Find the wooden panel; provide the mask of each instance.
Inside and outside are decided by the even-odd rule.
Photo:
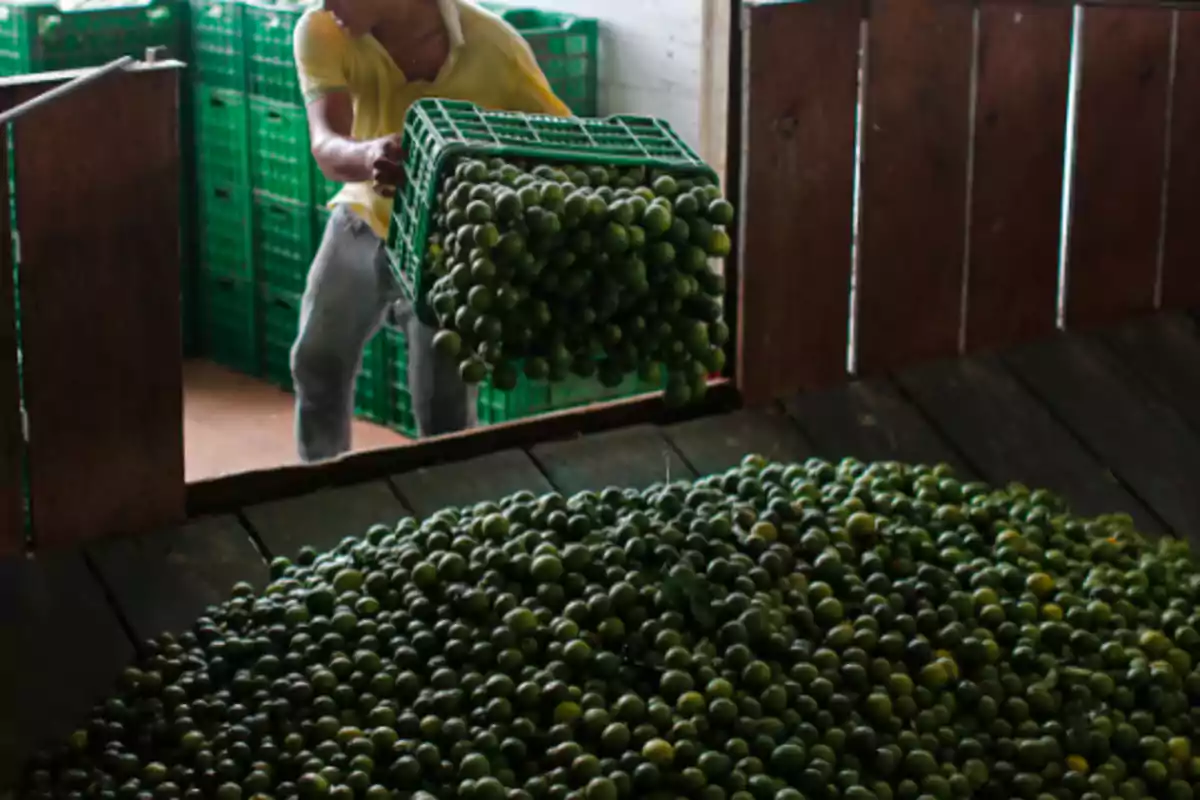
[[[1195,537],[1200,529],[1200,499],[1196,476],[1200,474],[1200,440],[1172,408],[1143,390],[1112,362],[1098,341],[1064,336],[1053,341],[1022,348],[1007,355],[1008,362],[1066,426],[1070,427],[1116,476],[1124,481],[1177,535]]]
[[[0,209],[5,210],[0,216],[0,556],[15,554],[24,548],[23,473],[24,446],[20,412],[20,396],[17,354],[18,345],[15,312],[15,287],[13,281],[12,246],[9,214],[8,161],[0,158]],[[0,136],[7,130],[0,126]]]
[[[940,362],[907,370],[897,377],[911,398],[938,424],[940,429],[980,470],[982,477],[999,486],[1015,480],[1033,488],[1048,488],[1064,497],[1074,512],[1090,516],[1119,511],[1131,512],[1142,530],[1161,531],[1161,524],[1079,443],[995,358],[971,358]]]
[[[666,480],[691,479],[696,477],[656,427],[645,425],[563,441],[537,445],[529,452],[556,489],[568,496],[584,490],[600,490],[610,486],[640,488]]]
[[[0,787],[11,786],[24,760],[37,748],[48,743],[57,744],[86,719],[92,704],[106,695],[118,673],[133,656],[133,647],[121,628],[100,587],[77,552],[33,559],[15,558],[0,560],[0,683],[4,688],[0,693]]]
[[[747,404],[760,404],[810,385],[839,381],[846,371],[853,209],[854,154],[860,14],[859,4],[840,0],[819,0],[796,4],[750,5],[745,8],[747,73],[742,106],[745,126],[743,153],[739,275],[740,300],[737,381]]]
[[[31,441],[29,459],[33,526],[40,546],[58,546],[111,533],[148,531],[181,522],[185,512],[179,286],[179,227],[178,68],[118,73],[45,106],[15,125],[15,159],[19,186],[17,205],[21,244],[20,287],[24,357],[24,387]],[[45,90],[45,85],[4,85],[0,90],[2,103],[27,100]],[[86,155],[71,158],[64,169],[64,154],[80,152],[80,125],[86,125]]]
[[[1105,340],[1123,366],[1139,376],[1146,386],[1153,391],[1191,425],[1194,430],[1200,431],[1200,345],[1195,321],[1183,315],[1159,314],[1148,319],[1132,322],[1106,333]]]
[[[791,398],[786,404],[788,411],[824,458],[836,460],[846,457],[853,457],[866,461],[896,460],[911,463],[935,464],[942,462],[949,464],[963,477],[973,474],[953,449],[897,391],[890,383],[884,380],[854,382],[845,387]]]
[[[710,416],[664,428],[663,432],[697,473],[703,475],[719,473],[739,464],[746,454],[756,454],[776,462],[799,462],[813,455],[814,451],[794,422],[775,405],[764,409],[738,411],[727,414]]]
[[[1200,227],[1195,223],[1200,217],[1200,104],[1196,99],[1200,94],[1200,10],[1178,11],[1178,23],[1168,191],[1166,236],[1164,243],[1162,289],[1162,305],[1167,308],[1186,309],[1200,308]]]
[[[176,633],[188,629],[207,606],[225,601],[233,585],[244,580],[259,588],[264,588],[268,578],[267,566],[246,531],[232,515],[195,521],[176,529],[129,537],[118,537],[95,544],[89,550],[98,571],[139,641],[150,639],[164,632]]]
[[[1073,9],[1067,8],[983,4],[980,10],[976,119],[965,345],[968,351],[994,348],[1048,335],[1055,330],[1063,176],[1064,130],[1068,97]]]
[[[465,461],[419,469],[391,478],[406,505],[419,517],[426,517],[445,507],[467,506],[486,500],[497,500],[521,490],[527,490],[539,494],[551,491],[552,487],[527,454],[523,450],[512,449]]]
[[[862,146],[860,253],[856,322],[857,368],[866,374],[957,352],[961,314],[962,269],[964,258],[970,79],[973,36],[973,6],[960,0],[874,0],[871,5]]]
[[[347,536],[363,536],[372,525],[379,523],[391,525],[409,514],[386,481],[379,480],[369,483],[320,491],[294,498],[276,501],[246,508],[243,514],[270,556],[280,555],[292,558],[302,546],[311,546],[320,551],[331,549]]]
[[[1084,13],[1082,52],[1077,103],[1074,193],[1067,270],[1066,320],[1068,328],[1084,328],[1115,322],[1152,308],[1157,277],[1169,61],[1171,14],[1166,10],[1089,8]]]

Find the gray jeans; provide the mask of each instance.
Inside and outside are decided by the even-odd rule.
[[[361,368],[364,347],[386,321],[405,332],[408,345],[408,385],[419,435],[430,436],[461,430],[476,424],[475,395],[460,379],[455,361],[437,356],[431,345],[436,330],[419,322],[409,303],[403,300],[380,239],[365,221],[344,205],[334,208],[310,271],[301,305],[298,336],[290,355],[296,399],[296,437],[300,457],[305,463],[333,458],[350,449],[356,378]]]

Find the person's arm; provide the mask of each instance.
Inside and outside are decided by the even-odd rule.
[[[342,64],[346,45],[345,35],[330,16],[321,12],[310,12],[302,17],[295,30],[294,39],[295,60],[302,92],[305,99],[312,154],[323,174],[330,180],[348,183],[372,181],[383,187],[396,187],[403,179],[399,136],[367,141],[353,139],[353,106]]]

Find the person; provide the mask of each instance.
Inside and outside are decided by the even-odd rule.
[[[349,450],[355,383],[365,345],[388,317],[405,332],[409,350],[409,384],[417,430],[422,437],[452,432],[475,424],[474,400],[451,360],[438,356],[431,345],[435,330],[421,323],[401,295],[384,248],[395,193],[404,182],[401,130],[410,105],[425,96],[465,100],[490,109],[569,116],[571,112],[554,93],[526,41],[502,19],[464,0],[324,0],[324,6],[305,12],[294,31],[295,61],[308,115],[312,155],[325,177],[345,185],[330,202],[331,216],[309,272],[301,305],[298,334],[290,355],[296,398],[296,439],[302,462],[331,459]]]

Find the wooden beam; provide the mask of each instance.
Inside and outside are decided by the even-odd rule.
[[[1063,176],[1064,142],[1074,13],[1071,8],[987,2],[980,8],[976,120],[973,165],[971,230],[964,348],[969,352],[1000,347],[1053,334],[1056,325]]]
[[[853,212],[854,150],[861,13],[858,4],[841,0],[815,0],[804,3],[746,6],[745,11],[742,182],[740,234],[737,384],[747,405],[759,405],[804,387],[834,382],[844,378],[847,346]]]
[[[16,303],[13,266],[7,157],[0,158],[0,556],[14,555],[25,547],[24,485],[24,440],[20,407],[20,392]],[[0,126],[0,139],[6,140],[7,129]]]
[[[1173,92],[1170,164],[1168,179],[1167,221],[1163,248],[1162,307],[1172,309],[1200,309],[1200,225],[1195,224],[1200,217],[1200,102],[1196,102],[1200,94],[1200,10],[1179,11],[1178,19],[1176,60]]]
[[[1067,328],[1082,329],[1113,323],[1153,309],[1162,216],[1162,196],[1171,28],[1171,13],[1163,10],[1096,8],[1084,12],[1076,126],[1075,171],[1068,261],[1065,311]]]
[[[858,305],[855,322],[858,372],[874,373],[930,358],[952,355],[958,352],[966,219],[970,84],[973,38],[973,6],[960,0],[872,0],[863,117],[859,244]]]
[[[20,293],[24,354],[23,381],[31,441],[29,459],[32,522],[39,547],[61,546],[112,533],[149,531],[181,522],[185,511],[179,299],[180,219],[179,208],[178,67],[121,72],[46,106],[14,125],[18,216],[21,238]],[[44,80],[0,84],[0,106],[9,107],[45,91]]]

